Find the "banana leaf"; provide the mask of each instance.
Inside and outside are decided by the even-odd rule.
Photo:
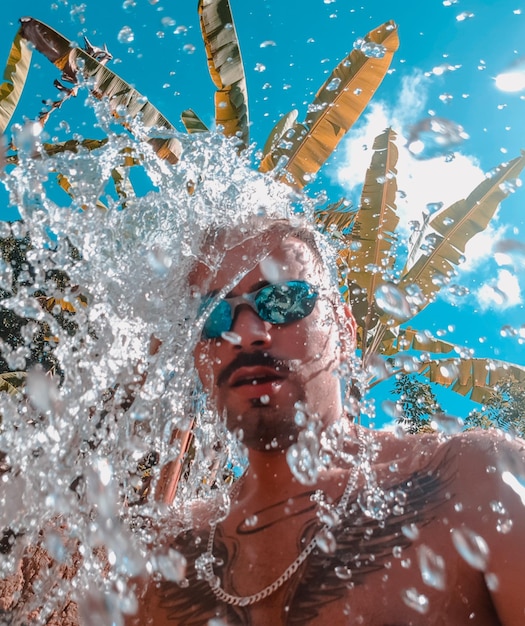
[[[202,121],[192,109],[188,109],[183,111],[181,115],[181,119],[186,129],[189,134],[199,132],[208,132],[208,128],[206,126]]]
[[[295,109],[281,117],[272,129],[263,147],[262,154],[263,158],[269,153],[276,148],[287,132],[288,131],[293,128],[298,116],[298,111]]]
[[[391,21],[373,30],[366,36],[359,49],[355,49],[336,67],[317,93],[315,98],[309,107],[306,119],[303,123],[295,123],[287,134],[287,140],[282,142],[261,161],[259,169],[264,172],[269,172],[278,166],[280,178],[298,187],[303,187],[311,180],[335,149],[344,135],[360,116],[382,81],[387,72],[394,54],[399,45],[397,26]]]
[[[430,249],[420,249],[413,265],[404,269],[398,287],[404,291],[415,285],[424,296],[418,308],[422,310],[435,296],[443,285],[448,281],[455,271],[454,267],[460,264],[468,241],[475,235],[485,229],[494,215],[501,201],[510,193],[513,182],[525,165],[525,152],[520,157],[500,166],[471,192],[469,196],[440,211],[429,221],[426,240]]]
[[[47,25],[30,17],[21,18],[20,35],[32,44],[58,68],[62,71],[62,78],[75,84],[78,74],[89,80],[91,93],[99,99],[106,98],[116,119],[125,127],[132,131],[127,119],[134,119],[140,115],[143,126],[148,129],[160,128],[170,130],[174,129],[173,125],[143,96],[127,83],[86,52],[76,47],[67,39]],[[150,137],[148,130],[148,141],[159,156],[174,164],[179,161],[181,150],[180,142],[174,137]],[[121,110],[123,106],[127,114],[122,117]]]
[[[19,102],[23,89],[25,85],[31,61],[32,53],[31,49],[23,38],[19,31],[14,38],[3,76],[4,81],[0,87],[0,133],[5,133]]]
[[[346,237],[354,224],[356,216],[356,210],[352,208],[351,204],[346,198],[341,198],[338,202],[332,203],[323,209],[316,210],[315,215],[316,222],[322,226],[323,231],[330,233],[334,239],[344,240],[347,246]]]
[[[392,245],[396,239],[395,231],[400,219],[396,213],[395,197],[397,192],[396,167],[398,152],[394,142],[396,135],[393,130],[389,128],[376,138],[373,147],[374,152],[365,179],[359,208],[348,240],[348,247],[341,251],[340,255],[347,268],[345,281],[350,292],[354,294],[352,301],[352,308],[358,325],[362,333],[363,344],[361,348],[365,354],[368,343],[368,333],[375,327],[380,313],[376,305],[376,290],[385,283],[385,272],[392,268],[395,260],[392,251]]]
[[[446,354],[451,352],[457,348],[455,344],[438,339],[427,333],[409,327],[403,328],[398,327],[388,334],[382,342],[380,351],[382,355],[390,356],[398,354],[404,351],[413,350],[422,351],[437,354]]]
[[[431,381],[444,386],[464,396],[468,396],[472,400],[481,404],[488,399],[499,382],[511,376],[519,382],[525,382],[525,367],[493,359],[479,358],[453,358],[433,361],[421,365],[419,372]]]
[[[215,96],[215,106],[216,124],[222,127],[225,135],[231,137],[236,136],[241,140],[243,149],[247,146],[249,141],[248,97],[245,75],[236,32],[228,0],[199,0],[198,6],[202,33],[207,55],[208,66],[211,78],[217,89]]]
[[[0,392],[5,392],[10,395],[15,396],[20,393],[20,391],[24,384],[27,377],[27,373],[22,371],[16,371],[14,372],[4,372],[0,374]]]

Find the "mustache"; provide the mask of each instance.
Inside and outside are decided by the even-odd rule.
[[[287,365],[285,361],[276,358],[265,352],[258,351],[249,353],[243,352],[239,353],[232,362],[227,365],[220,373],[217,380],[217,386],[221,386],[226,383],[232,374],[238,369],[242,367],[261,366],[270,367],[280,372],[288,373],[291,368]]]

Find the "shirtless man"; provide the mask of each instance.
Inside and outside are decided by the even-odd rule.
[[[187,558],[186,580],[181,584],[171,581],[147,581],[137,585],[140,610],[129,624],[235,625],[304,624],[365,624],[369,626],[444,625],[521,625],[525,623],[525,557],[524,443],[499,434],[471,432],[445,438],[434,434],[399,437],[387,432],[372,432],[354,425],[344,413],[339,375],[341,364],[354,347],[355,327],[350,311],[335,298],[335,289],[326,288],[327,274],[314,243],[300,231],[280,225],[228,249],[218,270],[199,263],[190,280],[202,297],[217,296],[202,316],[208,316],[195,352],[196,368],[211,403],[249,450],[249,467],[232,494],[231,507],[218,524],[205,513],[198,515],[195,529],[174,539],[170,544]],[[325,443],[321,453],[315,446],[320,436]]]

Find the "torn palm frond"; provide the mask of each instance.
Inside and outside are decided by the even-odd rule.
[[[15,396],[19,394],[21,390],[25,383],[27,377],[27,373],[23,371],[16,371],[14,372],[4,372],[0,374],[0,392],[5,392],[10,395]]]
[[[464,199],[437,213],[429,221],[425,238],[416,255],[412,254],[415,260],[411,266],[404,269],[398,288],[405,292],[415,289],[423,296],[417,309],[421,310],[432,300],[443,285],[447,284],[455,272],[455,267],[462,262],[466,244],[477,234],[485,229],[494,215],[500,203],[514,188],[515,180],[525,165],[525,152],[519,157],[498,167]]]
[[[348,246],[347,237],[353,226],[356,216],[356,211],[347,199],[343,198],[338,201],[329,205],[325,208],[316,210],[315,215],[316,222],[321,226],[324,232],[329,232],[335,240],[344,241]]]
[[[191,108],[186,110],[181,113],[181,119],[187,132],[190,134],[200,132],[209,132],[209,130],[204,123]]]
[[[120,200],[121,207],[125,209],[127,198],[136,196],[135,190],[131,182],[128,171],[126,166],[119,166],[112,169],[111,175],[115,188],[117,194]]]
[[[106,98],[114,116],[124,127],[133,132],[129,120],[140,116],[141,124],[145,130],[143,139],[147,140],[160,157],[172,163],[178,162],[181,151],[180,142],[174,137],[151,137],[155,133],[150,129],[164,129],[170,131],[174,130],[173,125],[143,96],[104,65],[106,59],[99,61],[86,52],[74,46],[71,42],[47,25],[30,17],[21,18],[20,34],[23,38],[29,41],[57,67],[62,71],[62,79],[76,84],[78,74],[88,79],[90,92],[98,99]]]
[[[293,185],[302,188],[310,181],[333,152],[344,135],[360,116],[385,76],[399,44],[397,26],[391,21],[371,31],[364,39],[359,41],[356,48],[338,65],[317,93],[315,98],[309,107],[305,123],[296,123],[286,134],[283,140],[262,161],[259,169],[264,172],[275,170],[280,178]]]
[[[452,343],[436,338],[427,331],[419,331],[408,326],[407,328],[397,328],[387,332],[380,348],[381,354],[388,356],[393,356],[405,351],[413,350],[435,354],[446,354],[456,350],[456,345]]]
[[[215,105],[216,125],[222,127],[225,135],[229,137],[239,137],[242,149],[248,146],[249,138],[248,98],[243,64],[230,6],[228,0],[199,0],[198,7],[202,34],[205,45],[210,75],[217,89],[215,96]]]
[[[295,109],[280,118],[274,126],[267,139],[263,148],[262,153],[263,158],[272,151],[278,147],[280,141],[284,139],[288,131],[292,129],[297,120],[298,115],[298,111]]]
[[[493,359],[477,358],[461,358],[435,360],[421,365],[419,372],[431,381],[444,386],[464,396],[468,396],[472,400],[481,404],[488,399],[500,382],[511,376],[519,382],[525,382],[525,367]]]
[[[5,133],[19,102],[24,87],[26,82],[31,60],[32,52],[19,31],[15,36],[3,75],[4,81],[0,87],[0,133]]]

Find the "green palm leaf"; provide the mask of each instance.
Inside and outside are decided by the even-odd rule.
[[[269,152],[261,162],[259,169],[265,173],[278,167],[280,176],[283,180],[299,187],[304,187],[318,171],[334,150],[344,135],[359,117],[367,105],[386,74],[399,43],[397,27],[393,22],[388,22],[367,34],[360,49],[354,49],[335,69],[319,90],[310,106],[304,123],[295,123],[275,149]]]
[[[237,136],[242,142],[242,147],[247,147],[249,139],[248,98],[243,64],[235,28],[228,0],[199,0],[199,11],[202,34],[206,48],[209,72],[217,90],[215,94],[215,106],[216,124],[222,126],[225,135],[230,137]]]

